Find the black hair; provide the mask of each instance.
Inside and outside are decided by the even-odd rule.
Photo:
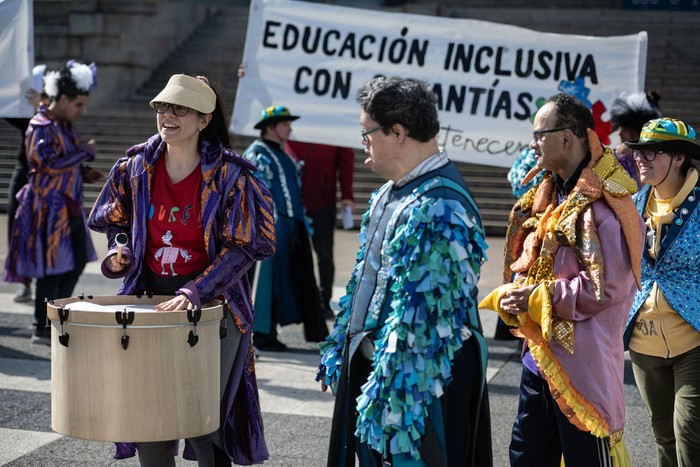
[[[290,119],[279,118],[271,117],[260,129],[260,139],[263,139],[263,137],[266,131],[275,127],[276,125],[285,121],[294,121]]]
[[[220,143],[224,148],[232,149],[226,118],[226,114],[222,100],[219,93],[214,86],[207,82],[207,83],[216,95],[216,102],[215,109],[211,112],[212,117],[208,125],[200,132],[198,140],[198,147],[205,140],[214,143]],[[199,114],[202,115],[201,111]]]
[[[691,168],[697,168],[697,167],[692,158],[685,154],[681,152],[677,152],[673,154],[676,155],[680,155],[684,156],[684,160],[680,168],[679,169],[680,172],[685,178]]]
[[[565,128],[569,129],[578,137],[583,137],[587,135],[587,129],[595,130],[595,120],[590,110],[578,99],[566,93],[559,93],[547,99],[543,106],[549,103],[553,104],[555,111],[554,113],[555,117],[554,127],[559,128]]]
[[[79,96],[89,96],[90,92],[89,90],[83,90],[78,88],[69,68],[65,66],[58,70],[60,75],[56,83],[57,91],[57,95],[51,98],[55,101],[58,101],[63,94],[71,101],[75,100]]]
[[[260,131],[260,139],[263,139],[264,134],[265,134],[268,129],[275,126],[280,121],[273,121],[275,122],[268,123],[261,127],[259,131]]]
[[[373,120],[382,126],[382,131],[388,135],[392,124],[401,124],[407,131],[408,136],[421,142],[427,142],[436,136],[439,130],[439,123],[436,105],[437,100],[435,95],[428,88],[425,82],[409,78],[392,77],[388,78],[380,76],[368,81],[359,88],[356,95],[356,101],[369,116]]]
[[[661,118],[662,114],[658,103],[661,97],[660,93],[654,90],[647,93],[624,94],[614,100],[610,112],[613,130],[617,130],[620,127],[626,127],[639,134],[644,124],[651,120]]]

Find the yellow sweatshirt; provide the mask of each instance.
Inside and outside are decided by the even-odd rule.
[[[700,345],[700,334],[681,317],[671,306],[655,282],[647,300],[641,305],[629,345],[630,349],[641,354],[666,358],[674,357],[684,353]],[[682,188],[673,198],[663,199],[655,199],[652,192],[649,198],[643,217],[649,226],[655,230],[654,243],[649,250],[649,255],[656,260],[659,251],[662,227],[672,222],[674,215],[674,210],[681,205],[695,185],[698,179],[698,173],[694,170],[690,170]]]

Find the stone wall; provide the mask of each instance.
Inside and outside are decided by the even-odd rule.
[[[153,68],[166,58],[207,16],[209,7],[195,2],[171,2],[167,0],[83,0],[79,1],[61,0],[34,0],[34,29],[35,63],[45,63],[50,67],[58,67],[69,58],[88,63],[94,61],[98,68],[98,87],[91,96],[91,105],[127,98],[149,75]]]

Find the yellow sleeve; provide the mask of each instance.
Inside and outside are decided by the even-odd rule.
[[[508,283],[501,286],[494,290],[479,303],[479,309],[489,309],[497,312],[503,321],[510,326],[518,326],[522,323],[518,315],[505,312],[500,309],[500,301],[505,295],[507,291],[518,287],[520,287],[512,283]]]

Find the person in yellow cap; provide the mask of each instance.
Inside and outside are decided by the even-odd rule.
[[[658,118],[645,123],[638,140],[624,143],[632,149],[644,188],[635,196],[637,209],[647,226],[646,246],[642,256],[642,289],[635,294],[623,340],[630,353],[636,382],[650,418],[655,440],[658,467],[697,465],[700,458],[700,404],[696,403],[700,395],[700,242],[700,181],[693,161],[700,159],[700,147],[695,141],[696,134],[693,128],[679,120],[668,118]]]
[[[263,351],[286,352],[287,346],[278,340],[277,325],[283,326],[294,323],[303,323],[305,339],[310,342],[319,342],[329,334],[320,304],[318,288],[314,274],[310,237],[313,231],[308,222],[301,195],[300,165],[284,151],[284,144],[288,141],[292,131],[291,122],[299,117],[291,114],[287,107],[277,105],[268,107],[262,110],[260,119],[254,127],[260,130],[260,137],[247,148],[244,154],[258,169],[257,175],[262,179],[271,191],[274,203],[276,238],[276,252],[273,258],[257,265],[253,282],[253,292],[256,315],[253,340],[256,348]]]
[[[603,147],[594,130],[594,120],[590,110],[575,97],[562,93],[549,98],[536,114],[533,125],[533,139],[530,144],[539,163],[524,181],[543,169],[547,170],[541,182],[522,196],[511,211],[504,254],[504,285],[489,294],[478,307],[497,311],[506,324],[517,327],[517,336],[525,338],[518,414],[514,423],[509,451],[511,467],[559,466],[562,456],[567,467],[628,466],[630,461],[622,440],[625,417],[623,327],[634,295],[635,283],[639,284],[639,267],[644,226],[634,207],[631,194],[636,191],[636,184],[620,164],[611,149]]]

